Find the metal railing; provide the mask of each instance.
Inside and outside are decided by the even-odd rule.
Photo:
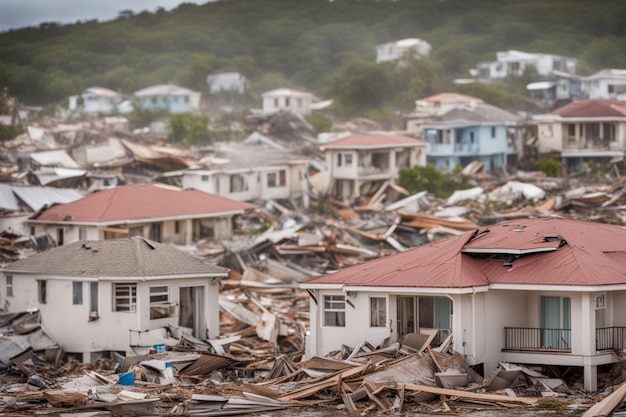
[[[600,328],[596,329],[596,351],[609,350],[623,350],[625,346],[626,331],[626,327],[618,327],[615,326],[611,327]]]
[[[537,351],[552,351],[571,352],[571,329],[526,328],[512,327],[505,327],[505,349],[510,350]]]

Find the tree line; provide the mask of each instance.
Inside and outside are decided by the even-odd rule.
[[[397,110],[411,109],[415,99],[444,90],[471,93],[507,109],[514,107],[523,93],[523,85],[458,87],[451,82],[456,78],[469,76],[469,70],[482,61],[493,61],[497,51],[511,49],[577,57],[579,73],[587,75],[604,68],[625,68],[626,61],[626,2],[615,0],[582,1],[578,0],[360,0],[221,0],[200,5],[185,3],[170,12],[160,9],[133,14],[126,12],[110,22],[84,21],[63,25],[52,22],[0,33],[0,86],[27,104],[57,104],[90,86],[102,86],[130,95],[136,90],[155,84],[173,83],[207,93],[206,75],[218,71],[239,71],[250,80],[250,97],[257,100],[261,92],[283,86],[305,89],[325,98],[335,98],[335,111],[345,115],[375,115],[381,119]],[[428,58],[412,59],[409,65],[376,64],[376,45],[401,39],[414,37],[426,40],[433,48]]]

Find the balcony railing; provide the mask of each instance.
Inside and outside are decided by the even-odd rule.
[[[546,351],[571,352],[571,329],[520,328],[514,327],[505,327],[505,350],[532,351]],[[597,328],[595,332],[596,348],[597,351],[610,350],[621,351],[626,348],[626,327],[614,327]]]
[[[596,329],[596,351],[607,350],[612,350],[621,351],[625,348],[626,328],[624,327],[608,327],[604,328],[600,328]]]
[[[505,327],[505,349],[510,350],[535,351],[548,351],[571,352],[571,329],[561,329]]]

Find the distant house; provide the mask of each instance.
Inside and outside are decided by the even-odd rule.
[[[624,102],[626,98],[626,69],[604,69],[590,76],[584,78],[583,84],[583,88],[585,92],[585,97],[589,99],[619,99]]]
[[[376,63],[392,61],[396,61],[412,53],[418,58],[424,56],[428,56],[432,48],[428,42],[417,38],[408,38],[392,42],[381,44],[376,46],[377,55],[376,59]]]
[[[585,390],[597,391],[597,368],[601,365],[621,363],[620,355],[624,348],[626,329],[626,229],[618,226],[557,218],[540,218],[511,221],[481,228],[462,235],[429,243],[400,253],[303,281],[300,286],[310,292],[310,336],[307,341],[307,356],[325,355],[344,346],[355,347],[366,342],[375,346],[394,343],[406,334],[419,332],[424,329],[437,329],[439,341],[452,335],[452,349],[464,355],[467,363],[489,374],[502,362],[583,368]]]
[[[94,193],[74,202],[52,206],[32,216],[27,222],[38,233],[48,233],[60,246],[80,240],[102,240],[136,236],[144,236],[158,242],[187,245],[200,239],[222,240],[231,238],[233,218],[246,210],[256,208],[252,204],[241,202],[195,190],[183,190],[162,185],[149,184],[130,186],[119,186]]]
[[[478,79],[483,80],[493,80],[502,79],[508,77],[518,77],[524,74],[526,70],[531,70],[537,74],[544,77],[552,76],[556,71],[572,74],[576,74],[576,59],[557,55],[536,53],[530,53],[513,50],[497,52],[497,56],[496,61],[486,62],[479,63],[474,71]]]
[[[96,359],[93,353],[111,351],[131,355],[138,348],[146,349],[163,338],[151,338],[155,330],[170,326],[188,327],[196,338],[218,338],[219,332],[218,281],[228,275],[227,269],[207,264],[169,245],[160,244],[137,236],[124,239],[100,241],[82,241],[48,250],[10,264],[2,269],[0,303],[8,312],[18,312],[36,308],[40,310],[43,327],[65,352],[81,355],[84,363]]]
[[[100,113],[107,114],[119,111],[123,112],[127,112],[131,110],[128,103],[123,104],[125,100],[123,96],[117,92],[103,87],[88,87],[81,95],[69,97],[69,110],[74,112],[89,113]]]
[[[238,72],[219,72],[207,75],[207,81],[210,93],[214,94],[222,92],[231,92],[241,94],[245,92],[247,84],[246,78]]]
[[[584,162],[593,160],[606,163],[616,158],[621,160],[626,154],[626,102],[610,99],[590,99],[588,100],[576,100],[548,114],[534,116],[533,120],[537,123],[538,137],[538,151],[540,155],[558,154],[567,170],[574,171],[581,169]]]
[[[320,149],[324,152],[330,181],[330,193],[341,198],[353,198],[373,193],[386,182],[392,184],[397,181],[400,169],[418,165],[426,165],[426,143],[420,140],[396,134],[383,132],[369,132],[352,134],[322,145]]]
[[[307,115],[311,113],[311,107],[314,100],[314,95],[310,93],[286,88],[281,88],[269,91],[262,94],[263,104],[263,115],[269,115],[281,111],[289,111],[301,115]]]
[[[161,180],[168,182],[168,178],[179,177],[183,189],[196,189],[240,201],[251,201],[257,199],[301,199],[304,207],[308,207],[308,185],[306,175],[309,158],[289,150],[271,139],[255,132],[242,142],[216,144],[215,157],[205,158],[201,161],[203,166],[163,174]]]
[[[516,153],[515,142],[515,127],[519,117],[500,108],[481,102],[471,102],[468,106],[455,108],[439,116],[433,121],[421,125],[422,139],[428,143],[427,154],[427,160],[438,168],[452,170],[457,165],[464,166],[474,161],[482,162],[486,171],[491,171],[498,168],[507,166],[510,162],[514,162]]]
[[[190,90],[186,88],[173,85],[158,85],[139,90],[133,94],[138,99],[140,108],[147,110],[164,110],[173,113],[195,112],[199,110],[200,104],[201,93]]]
[[[480,103],[484,100],[471,96],[455,93],[445,92],[417,100],[416,99],[414,111],[404,116],[406,121],[406,128],[407,132],[421,136],[421,124],[434,120],[437,117],[444,114],[453,109],[474,105]]]

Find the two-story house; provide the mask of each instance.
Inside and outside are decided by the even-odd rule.
[[[130,355],[142,352],[165,339],[158,330],[169,326],[189,328],[195,337],[202,339],[217,338],[219,334],[218,280],[228,276],[228,269],[206,263],[170,245],[162,244],[137,236],[118,240],[81,241],[48,250],[14,262],[4,267],[0,279],[0,303],[7,312],[18,312],[39,308],[43,326],[48,334],[66,353],[72,353],[88,363],[97,358],[96,352],[112,351]]]
[[[570,74],[576,74],[576,60],[573,58],[550,54],[536,53],[530,53],[513,50],[497,52],[496,61],[486,62],[479,63],[473,71],[478,79],[483,80],[496,80],[511,77],[518,77],[524,74],[527,70],[532,71],[541,76],[546,77],[550,77],[554,71],[558,71]]]
[[[257,207],[251,204],[192,189],[185,190],[160,184],[144,184],[140,185],[119,186],[90,194],[81,199],[68,203],[51,206],[30,217],[26,222],[35,234],[49,233],[59,247],[80,240],[102,240],[136,236],[143,236],[157,242],[185,245],[189,245],[200,239],[212,239],[216,241],[228,239],[232,236],[234,217]]]
[[[511,221],[481,228],[458,236],[433,242],[390,256],[373,260],[301,282],[300,286],[310,293],[310,336],[307,341],[307,356],[322,356],[343,346],[355,347],[367,342],[374,346],[392,344],[408,333],[418,333],[423,329],[437,329],[441,339],[452,334],[452,348],[464,356],[468,364],[488,375],[502,362],[582,368],[584,375],[584,386],[587,391],[597,391],[598,366],[623,363],[621,356],[626,343],[626,229],[619,226],[557,218],[537,218]]]
[[[326,165],[330,180],[329,191],[332,195],[342,198],[353,198],[372,194],[386,182],[393,184],[397,181],[400,169],[417,165],[424,166],[426,162],[426,143],[417,139],[392,133],[382,132],[369,132],[367,133],[355,133],[324,144],[320,148],[325,154]]]
[[[425,123],[435,120],[438,117],[454,109],[473,105],[484,102],[483,100],[472,96],[457,93],[445,92],[431,96],[416,100],[414,109],[411,113],[404,116],[406,124],[406,131],[418,137],[421,135],[421,126]]]
[[[154,111],[159,110],[164,110],[173,113],[197,112],[200,107],[200,103],[201,93],[182,87],[174,85],[156,85],[136,91],[134,94],[138,101],[141,109]]]
[[[516,125],[520,118],[512,113],[486,103],[476,102],[470,102],[469,105],[455,108],[439,116],[433,121],[421,125],[422,139],[428,143],[427,152],[427,160],[438,168],[452,170],[458,165],[465,166],[471,162],[478,161],[483,163],[485,171],[491,171],[515,162],[516,156],[516,140],[517,132]]]
[[[584,162],[593,160],[606,163],[614,158],[622,159],[625,155],[626,149],[626,102],[610,99],[586,99],[574,101],[548,114],[534,116],[533,120],[537,123],[538,139],[538,151],[540,155],[549,155],[559,154],[565,170],[572,171],[580,170]]]

